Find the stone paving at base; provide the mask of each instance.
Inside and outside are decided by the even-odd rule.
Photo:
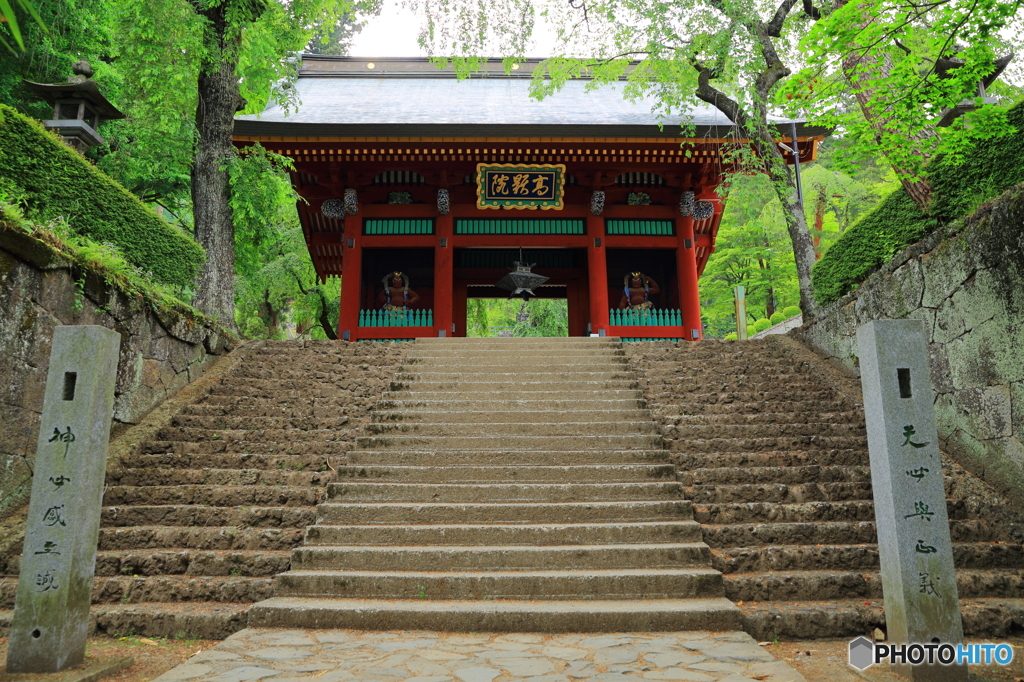
[[[585,634],[474,634],[409,631],[373,632],[342,630],[301,630],[245,629],[156,678],[153,682],[246,682],[260,680],[279,682],[310,680],[321,682],[501,682],[512,680],[551,682],[654,680],[679,680],[689,682],[805,682],[805,678],[783,661],[775,658],[744,632],[709,633],[705,632]]]

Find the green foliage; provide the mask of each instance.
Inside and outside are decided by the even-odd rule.
[[[754,333],[757,333],[765,330],[772,326],[773,323],[768,319],[762,318],[755,321],[753,325]]]
[[[15,6],[33,18],[38,26],[46,31],[46,26],[34,4],[28,0],[0,0],[0,18],[4,26],[0,26],[0,44],[13,54],[17,54],[19,50],[24,51],[25,45],[17,12],[15,10]],[[18,47],[12,46],[11,41]]]
[[[128,261],[162,282],[183,287],[191,285],[204,258],[204,250],[186,234],[165,222],[138,199],[96,168],[79,154],[57,140],[37,123],[6,106],[0,105],[0,177],[22,190],[28,217],[44,222],[62,216],[75,232],[96,242],[114,245]]]
[[[782,311],[782,312],[786,319],[794,317],[801,314],[801,312],[798,306],[786,306]]]
[[[467,337],[496,337],[503,331],[514,337],[563,337],[568,335],[568,315],[567,302],[563,299],[533,299],[525,303],[520,299],[469,299],[467,311]]]
[[[737,340],[739,335],[735,332],[730,332],[724,336],[725,341],[726,340]]]
[[[1024,164],[1019,163],[1024,154],[1024,103],[1009,110],[1008,118],[1016,127],[1015,132],[997,144],[980,141],[961,159],[940,155],[929,166],[927,175],[934,189],[931,215],[924,215],[901,187],[893,192],[876,208],[847,230],[815,266],[812,276],[817,300],[823,304],[831,303],[851,291],[877,269],[906,247],[920,240],[933,230],[951,221],[969,214],[981,204],[994,198],[1007,189],[1024,181]]]
[[[780,311],[777,311],[771,315],[769,319],[772,325],[780,323],[786,320],[789,316]]]

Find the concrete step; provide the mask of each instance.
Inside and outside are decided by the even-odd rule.
[[[555,483],[428,484],[360,482],[347,481],[328,485],[327,498],[333,502],[564,502],[680,499],[682,487],[676,482]]]
[[[523,464],[498,466],[342,466],[337,468],[337,481],[342,482],[349,480],[372,480],[394,482],[436,483],[473,483],[518,482],[527,483],[572,481],[576,483],[614,482],[618,481],[629,482],[656,480],[676,480],[675,466],[667,464],[632,464],[560,466],[532,466]]]
[[[550,420],[545,422],[507,421],[512,415],[503,416],[502,421],[479,422],[463,421],[460,415],[449,415],[448,422],[375,422],[364,425],[362,431],[367,434],[386,436],[393,435],[464,437],[534,436],[599,435],[628,436],[634,434],[659,434],[658,426],[652,420],[636,421],[619,420],[602,422],[586,421],[572,421],[571,416],[565,415],[562,420]]]
[[[467,601],[327,599],[323,598],[290,598],[278,597],[255,604],[249,612],[249,627],[304,628],[326,627],[383,630],[429,630],[447,632],[604,632],[627,631],[684,631],[688,630],[721,631],[741,629],[740,609],[726,599],[694,599],[599,601],[549,601],[479,600]]]
[[[608,367],[592,363],[575,369],[547,370],[540,368],[532,368],[527,371],[498,366],[490,368],[474,364],[461,367],[446,365],[431,371],[424,368],[413,371],[402,371],[395,374],[392,380],[403,383],[422,382],[428,384],[439,384],[487,381],[497,383],[510,383],[563,382],[587,382],[616,380],[627,381],[635,381],[639,376],[624,364],[619,367]]]
[[[496,449],[549,450],[609,449],[614,450],[650,450],[662,447],[662,437],[656,434],[632,434],[628,435],[556,435],[552,436],[536,435],[452,436],[408,435],[362,436],[355,438],[356,448],[363,449],[393,448],[408,449],[451,450],[492,450]]]
[[[418,386],[405,390],[385,390],[381,399],[387,403],[401,404],[439,402],[453,404],[462,403],[475,404],[485,401],[492,404],[503,403],[514,405],[521,403],[531,403],[536,406],[554,401],[573,404],[589,401],[626,400],[642,407],[647,405],[637,388],[597,390],[589,388],[582,389],[568,385],[562,390],[549,390],[553,387],[549,383],[546,390],[517,391],[512,387],[504,387],[499,391],[489,394],[485,391],[476,391],[468,396],[448,390],[425,390]]]
[[[626,600],[706,598],[724,595],[721,573],[710,569],[619,569],[594,571],[562,570],[469,572],[424,572],[384,571],[378,572],[292,570],[275,577],[275,597],[314,597],[380,599],[481,600],[566,600],[581,601],[619,599]]]
[[[509,525],[487,524],[391,525],[314,525],[306,530],[304,545],[371,545],[386,546],[439,545],[538,546],[618,544],[689,543],[702,541],[702,530],[697,522],[680,520],[651,522],[513,524]]]
[[[350,450],[347,461],[352,466],[419,466],[424,467],[507,466],[514,461],[518,467],[537,466],[575,466],[665,464],[670,463],[668,451],[660,449],[630,450],[601,449],[597,450],[516,450],[500,447],[492,449],[450,450],[401,449],[397,448],[380,450],[366,449]]]
[[[693,508],[688,500],[639,501],[630,500],[614,502],[567,502],[545,503],[512,502],[504,503],[446,503],[442,502],[416,503],[383,502],[377,503],[323,503],[316,508],[320,524],[346,524],[359,525],[382,524],[407,524],[412,520],[422,524],[541,524],[556,520],[560,523],[630,523],[675,520],[691,520]]]

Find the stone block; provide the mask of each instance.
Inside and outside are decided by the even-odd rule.
[[[1012,436],[1012,420],[1011,393],[1009,385],[961,389],[952,394],[952,405],[957,413],[955,426],[970,431],[978,440],[985,440]]]
[[[921,302],[922,306],[934,308],[939,306],[943,300],[950,297],[974,272],[979,265],[978,260],[972,253],[973,249],[969,246],[959,244],[961,237],[943,243],[935,250],[920,257],[924,279],[924,290]]]
[[[886,288],[887,294],[882,302],[882,306],[885,317],[896,319],[904,318],[920,307],[924,289],[924,281],[919,259],[912,259],[894,271],[888,279]]]

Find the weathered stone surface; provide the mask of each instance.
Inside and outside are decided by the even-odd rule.
[[[202,374],[216,356],[227,352],[233,340],[221,329],[200,323],[177,311],[163,314],[167,324],[141,299],[127,296],[96,275],[73,270],[69,262],[49,246],[29,236],[9,230],[0,230],[0,345],[0,409],[4,427],[0,431],[0,518],[26,502],[27,496],[23,472],[31,467],[35,457],[34,444],[53,332],[58,325],[94,324],[112,329],[123,336],[118,364],[113,428],[116,433],[123,425],[136,423],[153,408]]]
[[[906,249],[862,284],[856,292],[836,302],[793,334],[842,365],[852,374],[857,375],[857,353],[853,343],[856,326],[875,319],[924,319],[928,327],[932,385],[935,392],[939,436],[944,449],[975,474],[1018,503],[1024,503],[1024,465],[1019,454],[1024,450],[1024,399],[1017,385],[1024,380],[1024,235],[1024,187],[1018,186],[965,220],[939,230]]]

